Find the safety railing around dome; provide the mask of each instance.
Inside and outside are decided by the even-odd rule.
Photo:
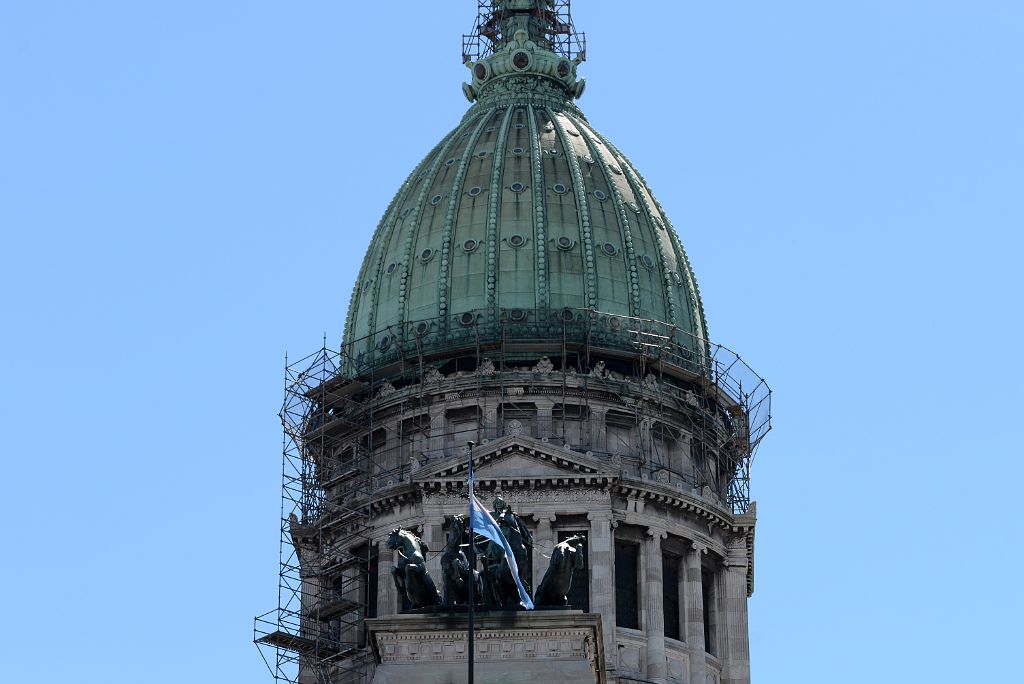
[[[642,359],[649,370],[668,371],[726,395],[734,405],[743,407],[749,436],[749,457],[771,428],[771,387],[735,352],[663,321],[570,307],[560,309],[483,309],[467,311],[448,316],[413,320],[390,325],[356,339],[343,341],[337,365],[339,378],[381,381],[398,377],[415,377],[426,370],[455,356],[503,357],[513,362],[517,356],[546,355],[555,360],[561,355],[571,354],[577,370],[588,374],[598,361],[611,358]]]

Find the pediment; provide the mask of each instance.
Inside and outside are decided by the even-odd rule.
[[[478,482],[494,481],[499,482],[609,482],[618,475],[605,464],[596,459],[543,441],[521,436],[502,437],[474,449],[474,474]],[[469,459],[456,457],[425,465],[412,476],[415,482],[441,481],[466,481]]]

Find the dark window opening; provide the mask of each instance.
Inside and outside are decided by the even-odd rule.
[[[639,629],[638,580],[638,547],[633,544],[618,542],[615,545],[615,578],[616,600],[616,626],[625,628]]]
[[[679,589],[679,573],[680,557],[665,554],[662,559],[662,574],[663,584],[662,591],[663,599],[664,633],[667,638],[681,640],[681,619]]]
[[[588,612],[590,607],[589,598],[589,558],[588,554],[589,544],[586,531],[577,531],[559,530],[557,537],[558,543],[572,536],[582,536],[585,540],[582,547],[583,567],[573,570],[569,591],[567,595],[568,607]]]
[[[716,622],[713,612],[714,604],[713,600],[714,596],[713,584],[714,580],[714,574],[710,571],[706,570],[702,570],[702,596],[705,642],[705,651],[713,655],[716,654],[714,629]]]

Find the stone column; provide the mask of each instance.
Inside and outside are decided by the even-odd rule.
[[[614,568],[614,550],[612,534],[612,511],[596,511],[589,514],[590,532],[588,540],[590,547],[588,554],[590,563],[590,606],[592,612],[600,613],[602,617],[606,666],[611,673],[617,669],[616,630]]]
[[[394,551],[387,547],[385,539],[377,543],[377,616],[383,616],[396,614],[399,608],[397,597],[397,590],[391,573],[394,566]]]
[[[724,622],[724,630],[720,628],[719,633],[723,635],[720,657],[723,662],[723,684],[749,684],[750,680],[748,623],[747,616],[747,577],[748,561],[745,537],[738,537],[731,542],[728,548],[720,585],[723,589],[723,596],[720,605],[720,622]]]
[[[591,438],[592,450],[597,451],[610,451],[607,444],[606,423],[607,411],[607,407],[593,407],[591,410],[591,417],[590,421],[591,429]]]
[[[701,570],[701,558],[708,550],[701,544],[693,543],[685,561],[685,570],[686,640],[689,651],[689,682],[703,684],[706,680],[705,639],[704,628],[702,575]]]
[[[430,407],[429,415],[430,417],[430,436],[428,442],[428,454],[431,459],[437,458],[441,456],[445,447],[445,433],[446,429],[445,408],[443,403],[437,403]]]
[[[554,437],[554,427],[552,424],[552,414],[554,402],[546,399],[535,398],[534,402],[537,407],[537,422],[534,436],[538,438],[549,438]]]
[[[398,436],[397,424],[391,423],[384,427],[386,436],[381,455],[381,462],[376,466],[382,470],[389,471],[397,468],[400,466],[404,467],[407,464],[401,458],[401,445]],[[387,479],[393,479],[397,482],[400,477],[400,473],[396,473],[385,479],[385,483]],[[378,483],[379,486],[384,483]]]
[[[497,407],[485,404],[483,407],[482,419],[483,423],[480,433],[484,439],[495,439],[503,435],[503,426],[499,425],[499,419]]]
[[[644,626],[647,637],[647,678],[657,684],[664,684],[667,676],[667,668],[665,650],[663,593],[662,540],[668,536],[666,531],[653,527],[648,527],[643,550],[643,583],[642,590],[644,606]]]
[[[641,466],[640,467],[640,477],[647,480],[651,475],[651,467],[653,454],[651,428],[653,421],[647,417],[640,420],[639,429],[639,449]]]
[[[533,589],[536,590],[544,576],[550,561],[550,557],[553,547],[557,543],[552,526],[556,519],[556,515],[546,515],[534,514],[533,518],[537,523],[537,529],[534,535],[533,562]]]

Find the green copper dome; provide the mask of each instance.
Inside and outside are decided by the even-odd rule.
[[[473,104],[458,126],[439,142],[401,186],[383,216],[366,253],[350,303],[342,346],[361,370],[427,353],[448,354],[455,347],[496,345],[508,333],[543,347],[561,345],[564,337],[591,336],[618,350],[638,345],[637,330],[672,339],[699,359],[705,355],[706,324],[697,284],[677,234],[646,183],[624,155],[594,129],[573,102],[583,92],[583,81],[575,76],[583,53],[574,55],[550,37],[557,32],[543,0],[496,1],[486,49],[476,59],[466,56],[473,81],[462,88]]]

